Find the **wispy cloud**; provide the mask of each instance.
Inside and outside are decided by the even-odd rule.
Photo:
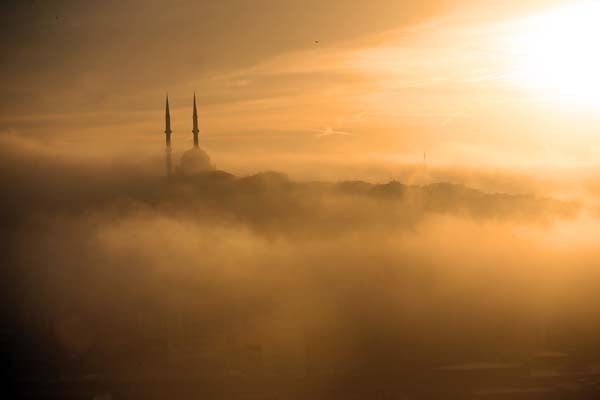
[[[350,136],[354,135],[351,132],[335,130],[331,127],[327,127],[323,129],[311,129],[312,132],[317,132],[316,136],[317,138],[321,138],[329,136]]]

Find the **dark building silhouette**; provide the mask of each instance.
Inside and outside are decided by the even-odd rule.
[[[182,175],[187,176],[196,175],[208,171],[212,171],[216,167],[212,164],[209,155],[199,147],[199,142],[198,133],[199,135],[197,108],[196,97],[194,92],[193,101],[193,147],[185,152],[182,156],[177,172]],[[171,156],[171,134],[169,106],[167,95],[165,117],[166,151],[166,172],[167,176],[171,176],[173,172]]]
[[[196,98],[195,93],[194,91],[193,104],[193,131],[192,129],[193,137],[194,147],[198,147],[198,135],[199,131],[198,126],[197,109],[196,104]]]
[[[166,173],[168,177],[172,175],[172,169],[171,148],[171,136],[172,132],[170,124],[170,114],[169,107],[168,94],[166,97],[165,120],[165,124],[166,146]]]

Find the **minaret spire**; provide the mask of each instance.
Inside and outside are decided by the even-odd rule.
[[[166,146],[166,173],[169,178],[172,173],[171,150],[171,134],[172,132],[170,122],[170,113],[169,106],[168,93],[166,97],[165,116],[165,124]]]
[[[165,119],[165,132],[167,140],[167,146],[170,146],[170,136],[172,132],[170,124],[170,115],[169,104],[168,93],[166,97]]]
[[[198,147],[198,135],[199,131],[198,126],[197,109],[196,104],[196,98],[195,93],[194,91],[193,106],[193,129],[192,131],[193,135],[194,147]]]

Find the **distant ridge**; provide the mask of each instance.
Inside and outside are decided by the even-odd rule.
[[[396,181],[381,184],[362,181],[320,182],[298,182],[290,180],[285,174],[269,171],[241,177],[237,177],[224,171],[208,171],[191,177],[182,177],[177,181],[181,184],[196,186],[204,191],[212,185],[219,186],[219,193],[230,201],[234,201],[237,195],[254,198],[258,201],[268,198],[269,205],[279,201],[287,204],[308,202],[319,196],[358,197],[377,202],[385,202],[381,207],[398,206],[411,210],[415,213],[432,212],[444,214],[460,214],[483,218],[517,217],[522,218],[538,217],[543,218],[547,213],[564,218],[573,218],[579,213],[581,206],[575,202],[567,202],[547,197],[542,197],[526,194],[490,193],[471,188],[461,184],[445,182],[439,182],[421,186],[409,185]],[[210,192],[197,194],[201,197],[210,197]]]

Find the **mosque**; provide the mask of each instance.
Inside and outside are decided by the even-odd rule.
[[[197,110],[195,93],[194,92],[193,103],[193,147],[185,152],[182,156],[179,165],[174,171],[185,176],[193,176],[208,171],[215,170],[215,166],[211,163],[210,156],[199,147],[198,134],[199,134]],[[174,172],[172,161],[171,136],[172,133],[170,121],[169,101],[167,96],[166,100],[165,117],[166,153],[166,171],[167,177],[171,177]]]

